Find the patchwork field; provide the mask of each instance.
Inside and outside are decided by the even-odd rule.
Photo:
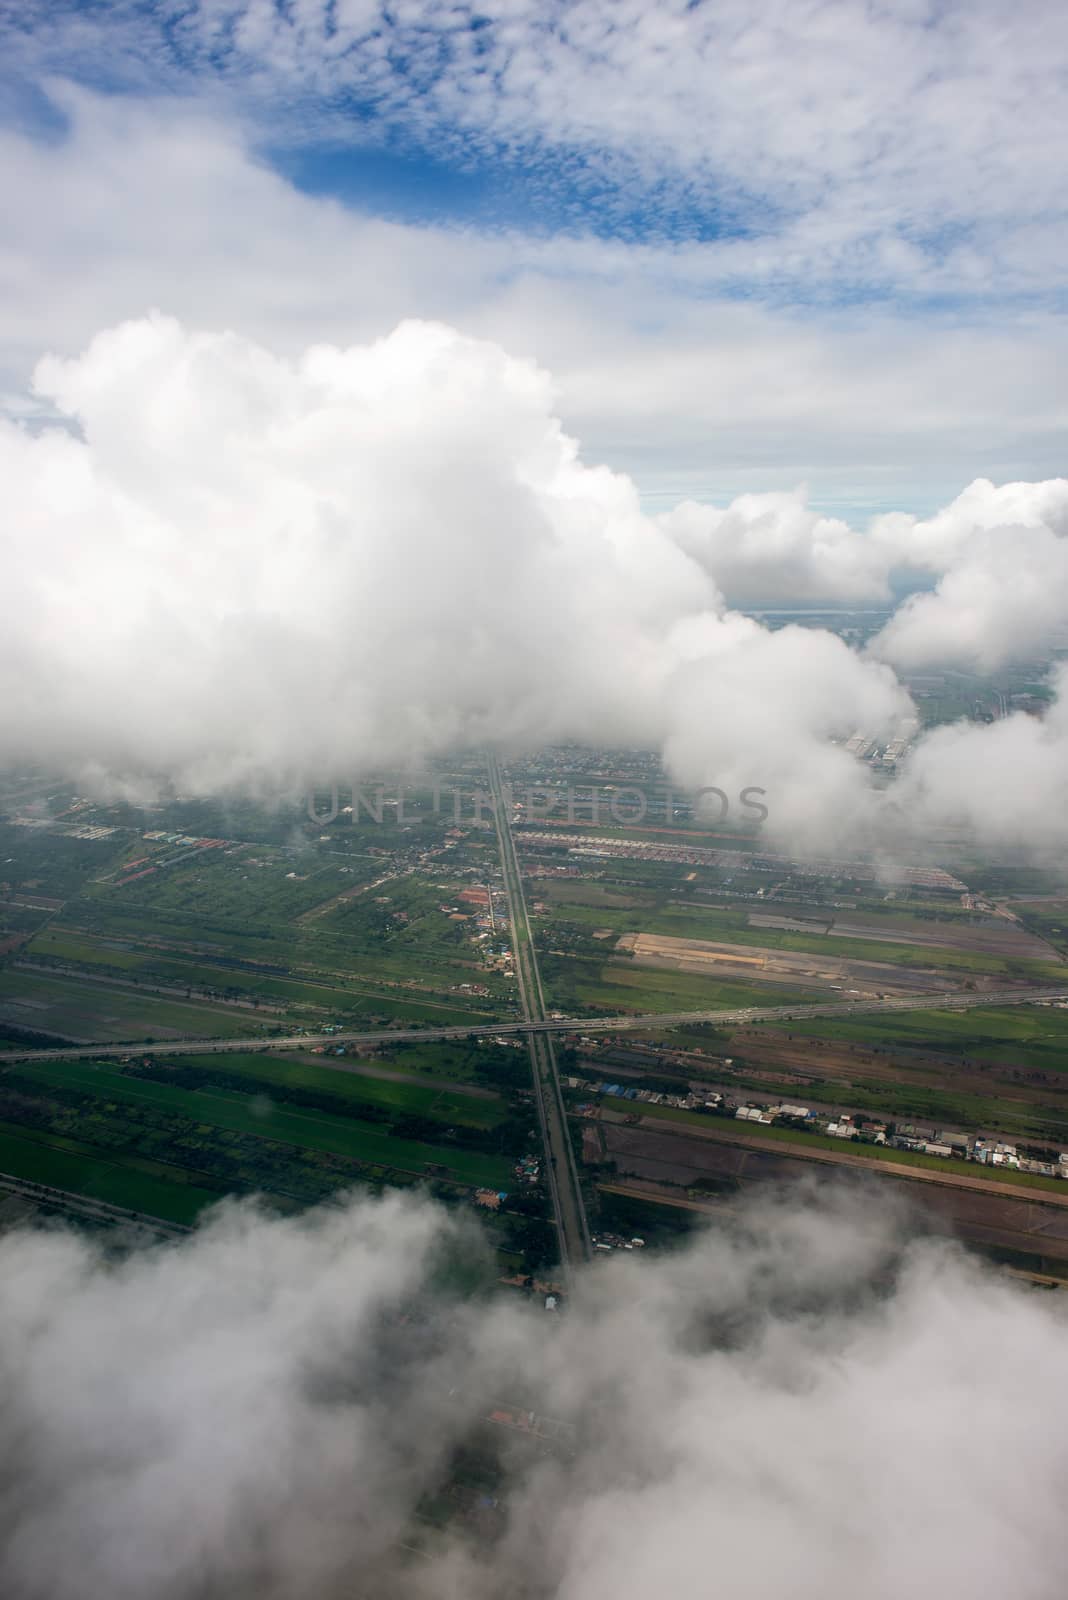
[[[0,971],[0,1023],[73,1042],[124,1040],[158,1041],[193,1036],[231,1037],[249,1029],[248,1018],[219,1007],[138,993],[135,988],[104,987],[92,980],[25,970],[16,965]]]
[[[638,964],[700,974],[746,977],[771,984],[785,984],[835,990],[846,996],[897,995],[957,987],[960,980],[946,972],[910,967],[906,971],[891,964],[808,954],[800,955],[755,945],[716,944],[700,940],[642,933],[623,934],[616,946],[617,953],[629,955]],[[991,979],[981,978],[979,983],[991,983]]]
[[[951,901],[923,912],[875,896],[843,906],[766,901],[759,910],[749,902],[714,904],[694,897],[689,885],[669,867],[662,868],[666,881],[659,887],[631,884],[624,887],[584,878],[532,880],[532,893],[547,904],[546,917],[581,929],[602,928],[617,933],[682,938],[841,959],[877,960],[903,966],[924,965],[1003,976],[1027,975],[1040,979],[1065,967],[1056,943],[1005,917],[965,911]]]
[[[550,877],[531,864],[530,894],[534,907],[540,959],[554,1006],[561,1010],[635,1010],[634,991],[646,997],[642,1009],[660,1010],[797,1001],[839,991],[843,997],[930,993],[966,986],[978,989],[1068,981],[1068,967],[1054,941],[1010,918],[962,905],[959,897],[900,896],[873,885],[844,901],[757,899],[755,890],[733,900],[734,890],[708,888],[708,872],[680,864],[625,860]]]
[[[377,1057],[246,1054],[165,1058],[167,1040],[401,1021],[486,1025],[517,1012],[503,932],[480,909],[497,864],[493,837],[426,815],[425,827],[309,825],[305,817],[198,804],[151,820],[116,814],[113,834],[88,839],[0,824],[0,1171],[184,1224],[219,1195],[264,1192],[277,1207],[296,1208],[355,1184],[425,1184],[445,1198],[467,1200],[474,1188],[510,1189],[516,1156],[536,1147],[525,1051],[424,1042]],[[620,857],[567,865],[551,845],[526,861],[534,938],[549,1008],[575,1014],[693,1011],[842,997],[1068,981],[1068,899],[1014,902],[1005,915],[978,908],[974,896],[789,876],[780,883],[744,855],[716,866]],[[1039,1007],[963,1014],[920,1012],[718,1030],[697,1026],[646,1039],[673,1058],[672,1072],[758,1095],[992,1132],[1068,1149],[1068,1012]],[[772,1130],[764,1145],[705,1137],[708,1123],[647,1108],[640,1128],[623,1119],[581,1129],[592,1182],[611,1181],[647,1197],[614,1196],[615,1215],[657,1196],[666,1236],[684,1205],[701,1207],[753,1178],[810,1175],[822,1144]],[[934,1182],[913,1183],[926,1205],[1005,1255],[1062,1250],[1049,1202],[1027,1207],[1001,1196],[949,1200]],[[57,1039],[139,1042],[108,1064],[1,1065],[5,1043]],[[493,1218],[505,1254],[536,1256],[545,1207],[539,1190]],[[661,828],[675,843],[693,830]]]
[[[646,1060],[671,1059],[673,1078],[701,1080],[743,1099],[747,1093],[768,1101],[784,1099],[827,1108],[1023,1140],[1039,1146],[1068,1150],[1068,1010],[1051,1003],[1000,1008],[977,1007],[966,1012],[930,1011],[874,1013],[862,1016],[769,1022],[712,1029],[692,1027],[650,1032],[642,1041]],[[628,1066],[638,1071],[638,1056]]]
[[[539,963],[549,1005],[568,1015],[613,1014],[730,1008],[768,1003],[769,992],[774,994],[775,1003],[799,1004],[822,997],[818,988],[801,988],[799,980],[790,986],[761,984],[741,969],[714,976],[676,970],[668,964],[662,967],[549,952],[539,952]]]
[[[536,1143],[531,1108],[523,1100],[527,1074],[519,1053],[504,1049],[474,1052],[426,1045],[412,1061],[400,1050],[381,1060],[246,1055],[165,1057],[145,1056],[107,1063],[50,1062],[0,1069],[0,1171],[173,1221],[186,1223],[205,1205],[228,1193],[261,1192],[286,1207],[316,1200],[354,1184],[429,1183],[446,1196],[479,1187],[510,1189],[514,1161]]]
[[[357,835],[343,851],[314,844],[284,849],[264,844],[132,835],[119,829],[104,842],[69,838],[49,832],[6,827],[6,892],[21,900],[11,912],[8,957],[0,989],[0,1044],[37,1035],[73,1040],[155,1040],[252,1032],[281,1023],[321,1028],[325,1023],[474,1022],[512,1012],[515,988],[482,945],[475,910],[458,902],[477,868],[458,856],[438,866],[439,845],[418,849],[391,836],[395,851]],[[60,891],[46,909],[28,909],[21,901],[46,888]]]
[[[773,928],[812,935],[909,946],[918,949],[952,950],[984,952],[1000,958],[1059,962],[1061,954],[1054,944],[1038,936],[1016,921],[995,915],[986,916],[982,921],[966,920],[962,917],[935,921],[900,914],[862,919],[851,913],[832,912],[828,915],[804,917],[761,912],[748,913],[748,925],[754,929]]]

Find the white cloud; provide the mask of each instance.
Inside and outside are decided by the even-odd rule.
[[[804,492],[740,496],[725,509],[686,501],[659,518],[660,526],[712,575],[719,587],[735,604],[804,606],[809,601],[867,603],[889,601],[888,564],[878,544],[839,519],[821,516],[806,505]]]
[[[442,1263],[472,1256],[471,1237],[421,1201],[353,1202],[294,1222],[229,1207],[190,1240],[115,1262],[91,1243],[58,1233],[8,1233],[0,1243],[7,1312],[0,1326],[0,1408],[11,1455],[0,1491],[4,1592],[14,1600],[180,1600],[215,1592],[237,1600],[364,1591],[431,1600],[551,1591],[572,1600],[637,1600],[653,1591],[704,1592],[710,1569],[733,1596],[890,1600],[914,1572],[933,1590],[1054,1600],[1066,1581],[1061,1490],[1068,1464],[1063,1394],[1068,1373],[1068,1329],[1060,1296],[1034,1295],[986,1273],[945,1243],[920,1238],[885,1196],[847,1190],[755,1203],[672,1257],[612,1260],[579,1282],[563,1317],[449,1293]],[[416,1503],[490,1409],[519,1404],[575,1429],[562,1452],[531,1451],[501,1430],[500,1537],[481,1544],[422,1531],[419,1561],[404,1550]]]
[[[726,607],[719,587],[748,596],[780,584],[830,595],[882,591],[900,559],[946,569],[937,592],[904,604],[878,643],[895,660],[894,638],[914,641],[910,656],[1033,648],[1060,614],[1065,587],[1048,581],[1062,502],[1064,485],[973,486],[923,531],[910,517],[888,518],[866,535],[807,511],[799,496],[745,498],[724,512],[689,506],[658,520],[644,515],[631,479],[585,463],[554,412],[552,380],[537,367],[438,323],[403,323],[387,338],[345,349],[318,344],[292,360],[233,334],[193,333],[158,315],[99,334],[81,358],[40,362],[37,392],[69,426],[0,425],[0,455],[9,509],[0,544],[7,622],[0,644],[0,757],[58,761],[87,782],[139,786],[167,776],[189,791],[298,784],[466,745],[530,746],[560,738],[661,747],[673,778],[684,785],[765,789],[774,837],[817,850],[879,840],[885,827],[878,794],[840,742],[858,727],[878,736],[912,708],[889,667],[827,632],[791,627],[774,632]],[[1063,825],[1060,776],[1068,729],[1059,709],[1021,733],[1048,752],[1028,767],[1044,815],[1043,846]],[[960,816],[959,792],[934,774],[939,736],[920,745],[913,776],[924,796],[910,811],[913,839]],[[995,783],[967,808],[982,838],[1015,833],[1018,809]],[[1008,731],[980,730],[965,740],[973,763],[999,759]],[[1029,530],[998,527],[1006,504],[1033,508]]]
[[[1061,664],[1053,673],[1054,702],[1042,720],[1020,711],[989,726],[961,723],[938,728],[927,735],[913,755],[895,797],[907,814],[911,828],[921,837],[929,827],[956,826],[995,846],[1008,846],[1038,854],[1063,852],[1068,811],[1068,666]]]
[[[1046,0],[1020,11],[1001,0],[872,8],[861,0],[775,6],[755,17],[743,0],[695,6],[680,0],[508,0],[508,4],[404,4],[205,0],[173,10],[128,3],[111,8],[100,30],[75,7],[39,7],[19,15],[9,46],[22,73],[91,71],[95,60],[140,88],[182,82],[223,91],[270,129],[270,136],[399,141],[461,159],[507,155],[535,171],[541,188],[563,200],[591,176],[602,220],[637,209],[649,228],[691,212],[726,222],[724,258],[740,283],[918,288],[995,294],[1056,289],[1064,236],[1061,82],[1068,56],[1057,8]]]
[[[592,456],[630,473],[650,502],[664,508],[684,498],[727,500],[745,491],[790,491],[805,480],[818,504],[848,517],[859,508],[939,505],[980,473],[1007,478],[1048,478],[1061,464],[1066,330],[1056,319],[1002,312],[997,319],[903,320],[886,310],[792,311],[725,300],[720,246],[632,247],[576,235],[543,238],[387,222],[299,192],[250,153],[245,135],[205,103],[95,97],[65,85],[52,90],[71,118],[70,133],[43,141],[12,132],[0,135],[6,205],[0,213],[0,383],[17,396],[42,349],[75,356],[99,329],[161,305],[195,326],[227,327],[291,356],[324,338],[343,345],[383,335],[405,317],[440,319],[542,362],[556,377],[561,415]]]
[[[965,664],[987,672],[1022,656],[1034,660],[1068,628],[1068,541],[1044,529],[1015,529],[1009,526],[973,541],[932,593],[911,596],[874,642],[873,649],[900,667],[917,667],[934,663]]]
[[[714,582],[641,509],[631,480],[583,463],[553,413],[550,380],[535,367],[438,324],[404,323],[387,339],[343,351],[322,345],[289,362],[233,335],[192,334],[159,316],[100,334],[79,360],[41,362],[37,388],[75,427],[36,434],[9,424],[0,431],[0,451],[11,509],[0,557],[10,616],[0,655],[10,689],[0,712],[0,747],[9,756],[51,757],[124,780],[162,771],[188,789],[305,779],[483,741],[534,744],[550,738],[669,743],[681,766],[758,785],[769,761],[793,780],[780,820],[811,813],[810,782],[852,793],[861,783],[856,767],[826,736],[889,722],[908,705],[887,668],[860,659],[835,638],[791,630],[777,636],[724,609]]]
[[[872,546],[894,565],[942,574],[934,592],[912,595],[872,643],[873,652],[900,667],[913,668],[931,664],[963,664],[988,672],[1014,660],[1039,658],[1068,631],[1068,480],[1061,478],[1041,483],[1012,483],[996,487],[987,480],[977,480],[947,508],[926,522],[897,516],[879,519],[872,530]]]

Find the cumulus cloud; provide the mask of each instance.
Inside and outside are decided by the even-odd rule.
[[[1068,479],[996,484],[979,478],[930,518],[897,513],[880,514],[863,530],[810,508],[804,491],[741,495],[725,508],[687,501],[658,517],[659,526],[709,573],[731,604],[800,606],[815,602],[868,606],[888,604],[893,594],[922,583],[926,589],[907,598],[874,642],[872,652],[904,669],[940,664],[966,664],[985,672],[1044,650],[1068,627]]]
[[[887,662],[969,657],[993,664],[1055,629],[1068,587],[1052,581],[1068,484],[975,485],[927,526],[909,517],[884,517],[865,533],[809,511],[800,494],[744,497],[723,511],[690,503],[659,519],[644,513],[632,479],[587,463],[557,417],[553,380],[535,365],[439,323],[409,322],[366,346],[314,346],[291,358],[234,334],[195,333],[159,314],[100,333],[80,358],[42,360],[35,389],[61,426],[0,423],[0,458],[10,509],[0,541],[6,625],[0,640],[0,758],[54,761],[91,783],[136,791],[167,778],[189,792],[298,785],[489,742],[507,750],[561,739],[660,748],[680,784],[766,789],[774,834],[813,849],[879,836],[881,809],[866,773],[841,746],[855,729],[887,734],[912,705]],[[821,629],[767,628],[729,605],[743,597],[872,596],[922,564],[942,574],[937,590],[907,602],[866,656]],[[1058,713],[1032,736],[1055,755],[1034,764],[1035,783],[1053,781],[1065,731]],[[992,838],[1003,830],[993,785],[971,814]],[[925,813],[959,811],[946,786],[924,779]],[[971,733],[978,765],[996,742]]]
[[[1033,658],[1055,642],[1068,624],[1068,541],[1044,529],[1005,529],[974,540],[931,593],[910,596],[873,643],[874,650],[898,666],[912,668],[934,663],[964,664],[986,673],[1020,657]]]
[[[731,799],[752,786],[765,791],[772,834],[793,848],[818,852],[878,833],[879,806],[867,773],[840,744],[858,726],[887,735],[912,704],[889,670],[857,674],[858,656],[832,633],[793,626],[771,632],[748,619],[730,613],[712,630],[699,621],[683,626],[677,636],[691,645],[685,667],[671,678],[662,739],[667,769],[687,788],[720,787]],[[731,815],[752,815],[735,807]]]
[[[932,663],[963,663],[984,672],[1048,649],[1068,629],[1068,480],[1061,478],[1041,483],[1013,483],[996,487],[987,480],[978,480],[946,509],[927,521],[893,516],[877,520],[872,543],[882,548],[887,560],[941,574],[934,592],[910,596],[873,643],[873,651],[905,669]]]
[[[1031,1295],[986,1272],[945,1241],[924,1237],[882,1197],[854,1189],[745,1205],[677,1255],[613,1260],[580,1276],[562,1316],[463,1293],[458,1284],[473,1236],[431,1205],[410,1199],[358,1200],[283,1221],[231,1203],[188,1240],[114,1259],[97,1244],[60,1233],[10,1233],[0,1243],[7,1311],[0,1327],[0,1401],[8,1446],[0,1487],[4,1590],[14,1600],[170,1600],[380,1593],[426,1600],[553,1593],[576,1600],[707,1590],[709,1579],[736,1596],[897,1597],[909,1571],[943,1592],[1054,1600],[1068,1576],[1062,1532],[1068,1327],[1059,1297]],[[471,1463],[494,1461],[496,1513],[472,1538],[472,1490],[452,1496],[452,1530],[435,1535],[417,1513],[447,1481],[460,1449]],[[486,1418],[503,1408],[547,1418],[550,1447]]]
[[[724,509],[687,500],[658,519],[666,532],[707,570],[734,604],[804,606],[807,601],[865,603],[889,601],[889,566],[883,549],[841,520],[821,515],[807,505],[803,490],[788,493],[749,494],[738,497]]]
[[[582,217],[548,236],[523,224],[481,229],[373,213],[373,195],[362,206],[303,191],[264,161],[249,130],[215,100],[107,95],[50,80],[42,87],[56,131],[46,138],[16,128],[0,131],[6,207],[0,210],[0,384],[22,409],[21,393],[43,348],[73,357],[99,329],[160,304],[192,326],[228,327],[293,358],[312,342],[358,343],[383,335],[408,316],[443,321],[539,361],[557,378],[561,416],[591,454],[634,476],[647,503],[663,509],[686,497],[722,501],[755,489],[788,491],[805,480],[819,503],[848,516],[870,508],[934,506],[996,461],[1002,474],[1039,479],[1059,469],[1063,456],[1062,377],[1068,355],[1065,325],[1056,315],[1012,305],[964,316],[902,315],[892,305],[813,305],[808,288],[800,309],[784,304],[776,286],[761,305],[753,293],[756,275],[784,258],[753,240],[636,243],[590,237]],[[803,275],[841,276],[822,243]],[[114,14],[109,12],[109,68],[115,47]]]
[[[2,561],[10,618],[0,657],[12,690],[0,715],[2,747],[8,755],[54,756],[121,777],[165,771],[186,789],[356,771],[479,741],[532,744],[549,738],[692,743],[756,784],[759,749],[773,730],[781,761],[802,772],[810,758],[852,782],[853,764],[825,746],[826,732],[893,718],[907,703],[885,667],[859,659],[834,638],[772,633],[727,610],[710,576],[642,512],[631,480],[584,464],[553,414],[551,381],[535,367],[439,325],[407,324],[370,347],[315,347],[293,362],[233,336],[191,334],[161,316],[100,335],[78,361],[42,361],[36,387],[78,430],[35,434],[10,424],[0,432],[0,451],[12,506]],[[784,668],[795,677],[788,701],[768,695]]]
[[[953,825],[989,843],[1042,851],[1063,850],[1065,839],[1065,817],[1068,812],[1068,665],[1062,663],[1052,672],[1053,704],[1041,719],[1020,711],[991,725],[959,723],[938,728],[929,733],[914,752],[895,795],[917,833]]]

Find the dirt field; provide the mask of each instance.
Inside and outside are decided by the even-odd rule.
[[[616,950],[627,952],[641,965],[718,977],[739,976],[773,983],[828,988],[848,994],[871,996],[947,991],[960,986],[960,975],[921,968],[906,968],[885,963],[832,958],[819,955],[641,933],[626,933],[618,940]],[[1005,979],[975,975],[974,980],[979,988],[1005,984]]]
[[[686,1130],[672,1131],[662,1122],[635,1125],[600,1121],[594,1138],[583,1140],[586,1162],[614,1163],[614,1171],[605,1183],[641,1193],[649,1198],[703,1208],[736,1197],[751,1182],[788,1182],[828,1173],[827,1163],[807,1154],[766,1149],[740,1142],[731,1142]],[[867,1185],[890,1186],[896,1196],[917,1207],[937,1226],[977,1246],[1015,1253],[1060,1276],[1068,1276],[1068,1194],[1060,1205],[1053,1197],[1036,1199],[1024,1191],[1012,1192],[983,1179],[949,1182],[937,1173],[875,1170],[855,1156],[856,1166],[835,1158],[839,1175]]]

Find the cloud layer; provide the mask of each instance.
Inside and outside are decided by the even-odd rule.
[[[1058,316],[1014,303],[946,314],[926,306],[907,313],[869,301],[815,305],[806,291],[800,310],[775,282],[760,296],[755,242],[632,243],[591,237],[580,223],[549,236],[538,226],[485,229],[375,215],[373,194],[362,206],[302,192],[266,162],[246,127],[214,100],[100,95],[46,80],[41,97],[58,126],[47,135],[0,130],[6,204],[0,215],[0,384],[10,408],[26,409],[29,375],[43,348],[74,357],[98,330],[161,304],[191,326],[228,327],[290,356],[324,338],[345,346],[385,335],[403,317],[442,320],[547,365],[558,381],[561,416],[591,454],[634,476],[647,503],[667,508],[685,496],[724,501],[744,491],[790,490],[805,480],[824,509],[931,507],[981,472],[1001,478],[1045,478],[1061,467],[1066,330]],[[808,274],[841,275],[822,246]]]
[[[909,1571],[942,1592],[1055,1600],[1067,1577],[1060,1490],[1067,1470],[1068,1329],[1060,1299],[1011,1288],[858,1190],[750,1205],[680,1253],[660,1260],[619,1258],[579,1282],[564,1317],[466,1297],[454,1287],[460,1260],[472,1260],[472,1237],[434,1208],[414,1200],[356,1201],[295,1220],[269,1221],[248,1206],[227,1206],[192,1239],[114,1261],[89,1242],[56,1232],[8,1234],[0,1243],[7,1310],[0,1328],[0,1406],[8,1448],[0,1488],[4,1592],[14,1600],[179,1600],[363,1593],[436,1600],[555,1593],[567,1600],[636,1600],[654,1590],[706,1593],[709,1582],[736,1596],[897,1597]],[[460,1493],[452,1535],[436,1535],[414,1516],[422,1497],[440,1487],[456,1449],[499,1451],[498,1508],[473,1541],[466,1513],[478,1496]],[[566,1424],[550,1450],[485,1417],[503,1406]]]
[[[6,693],[0,715],[0,757],[59,761],[84,778],[129,784],[169,777],[185,790],[293,785],[488,742],[509,749],[561,738],[662,747],[678,780],[774,792],[774,828],[804,844],[877,829],[877,804],[861,769],[836,742],[860,727],[876,735],[912,709],[886,661],[913,665],[949,658],[984,667],[1046,646],[1068,619],[1068,587],[1048,580],[1065,547],[1068,483],[972,487],[936,518],[881,517],[866,533],[810,512],[801,496],[747,496],[723,510],[691,503],[657,520],[645,515],[631,479],[585,463],[555,414],[552,380],[532,364],[440,324],[408,323],[369,346],[316,346],[289,360],[236,335],[194,333],[158,315],[101,333],[79,359],[41,361],[35,389],[67,426],[0,425],[0,457],[10,510],[0,548],[8,620],[0,646]],[[865,656],[829,633],[794,627],[772,632],[728,606],[731,599],[819,597],[879,600],[898,579],[919,573],[938,587],[905,603]],[[1065,731],[1060,710],[1040,726],[1026,717],[965,739],[979,768],[1007,738],[1043,756],[1029,767],[1052,818],[1063,781]],[[934,825],[955,821],[961,808],[941,742],[919,750],[912,776]],[[990,837],[1015,836],[1016,815],[970,797],[966,810]]]
[[[4,430],[0,447],[14,506],[2,560],[13,619],[0,649],[13,689],[0,721],[6,751],[64,756],[117,773],[171,771],[185,788],[355,770],[484,740],[526,745],[555,737],[655,742],[673,722],[680,684],[728,662],[754,693],[774,679],[790,643],[725,610],[714,584],[642,511],[630,480],[583,464],[553,413],[550,380],[535,367],[439,325],[404,324],[385,341],[344,351],[318,346],[291,363],[233,336],[193,335],[158,317],[102,334],[78,362],[42,362],[36,386],[81,432]],[[797,754],[835,763],[813,736],[892,716],[904,704],[890,674],[829,637],[813,643],[827,663],[817,689],[799,683],[781,730]],[[742,763],[754,744],[739,714],[725,707],[712,732],[724,761]]]
[[[121,0],[98,27],[82,7],[41,4],[11,8],[7,47],[23,76],[66,73],[140,89],[226,93],[279,138],[400,144],[460,162],[512,160],[547,205],[569,203],[611,233],[638,212],[642,231],[715,238],[735,284],[857,286],[1003,294],[1056,288],[1064,231],[1061,83],[1067,57],[1057,7],[1043,0],[1022,11],[999,0],[871,7],[858,0],[772,6],[758,17],[740,0],[696,6],[681,0],[520,0],[476,5],[317,0],[208,0],[166,7]]]

